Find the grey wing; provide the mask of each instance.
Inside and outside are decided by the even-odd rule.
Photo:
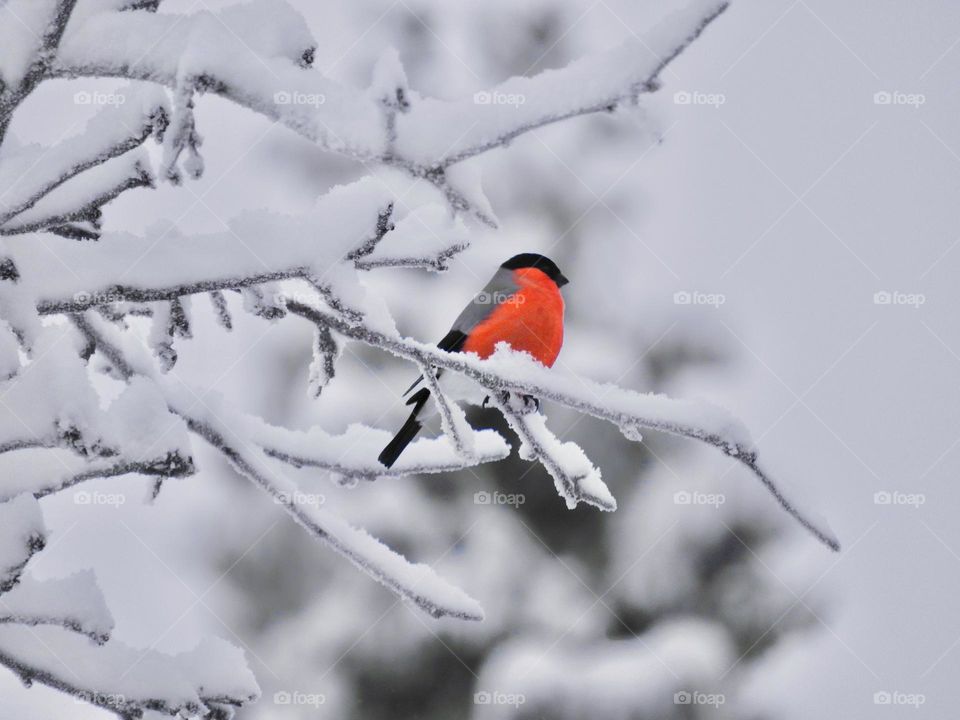
[[[441,349],[451,352],[459,351],[470,332],[488,316],[496,306],[504,302],[520,288],[514,281],[512,273],[509,269],[499,268],[487,284],[464,309],[456,319],[453,324],[450,331],[438,345]],[[423,377],[419,376],[403,395],[408,394],[422,382]]]
[[[519,286],[514,282],[511,270],[500,268],[486,285],[463,310],[454,322],[451,329],[467,335],[481,322],[489,315],[496,306],[504,302],[512,295],[519,290]]]

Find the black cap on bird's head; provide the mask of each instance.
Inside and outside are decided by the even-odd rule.
[[[535,268],[541,271],[553,280],[558,287],[561,287],[570,281],[564,276],[556,264],[550,259],[545,256],[534,253],[523,253],[514,256],[502,264],[501,267],[509,270],[528,268]]]

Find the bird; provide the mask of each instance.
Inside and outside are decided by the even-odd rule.
[[[482,359],[493,354],[498,343],[505,342],[514,350],[527,352],[546,367],[552,367],[563,344],[564,302],[560,289],[569,282],[554,262],[546,256],[535,253],[521,253],[510,258],[501,265],[490,280],[457,317],[450,330],[436,346],[447,352],[475,353]],[[380,463],[389,469],[421,429],[420,415],[430,396],[430,391],[426,386],[409,395],[424,380],[422,375],[403,393],[410,396],[405,404],[413,406],[409,417],[378,457]]]

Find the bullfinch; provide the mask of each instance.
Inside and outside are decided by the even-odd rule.
[[[515,256],[503,263],[480,293],[463,309],[450,330],[437,345],[446,352],[472,352],[485,359],[493,354],[498,343],[505,342],[515,350],[527,352],[545,366],[551,367],[559,354],[563,340],[564,301],[559,289],[569,282],[554,262],[545,256],[533,253],[524,253]],[[405,404],[413,406],[410,416],[379,456],[379,461],[389,469],[422,428],[419,417],[430,396],[429,388],[423,387],[410,396]],[[424,380],[421,375],[403,395],[408,395]]]

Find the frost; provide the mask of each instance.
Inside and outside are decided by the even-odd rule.
[[[30,576],[22,578],[18,585],[2,596],[0,604],[0,623],[35,625],[59,625],[73,631],[85,634],[98,643],[106,642],[113,628],[113,621],[92,571],[86,570],[61,579],[39,581]]]
[[[45,530],[38,502],[31,495],[21,495],[0,505],[0,592],[7,591],[16,584],[25,565],[32,555],[42,549],[45,543]]]
[[[203,715],[218,703],[239,704],[255,700],[259,695],[259,689],[239,650],[222,641],[209,639],[191,651],[170,655],[151,650],[144,651],[113,641],[100,645],[92,644],[88,639],[59,628],[12,626],[0,626],[0,661],[16,672],[27,682],[35,680],[67,692],[83,700],[117,713],[131,715],[149,708],[171,715]]]

